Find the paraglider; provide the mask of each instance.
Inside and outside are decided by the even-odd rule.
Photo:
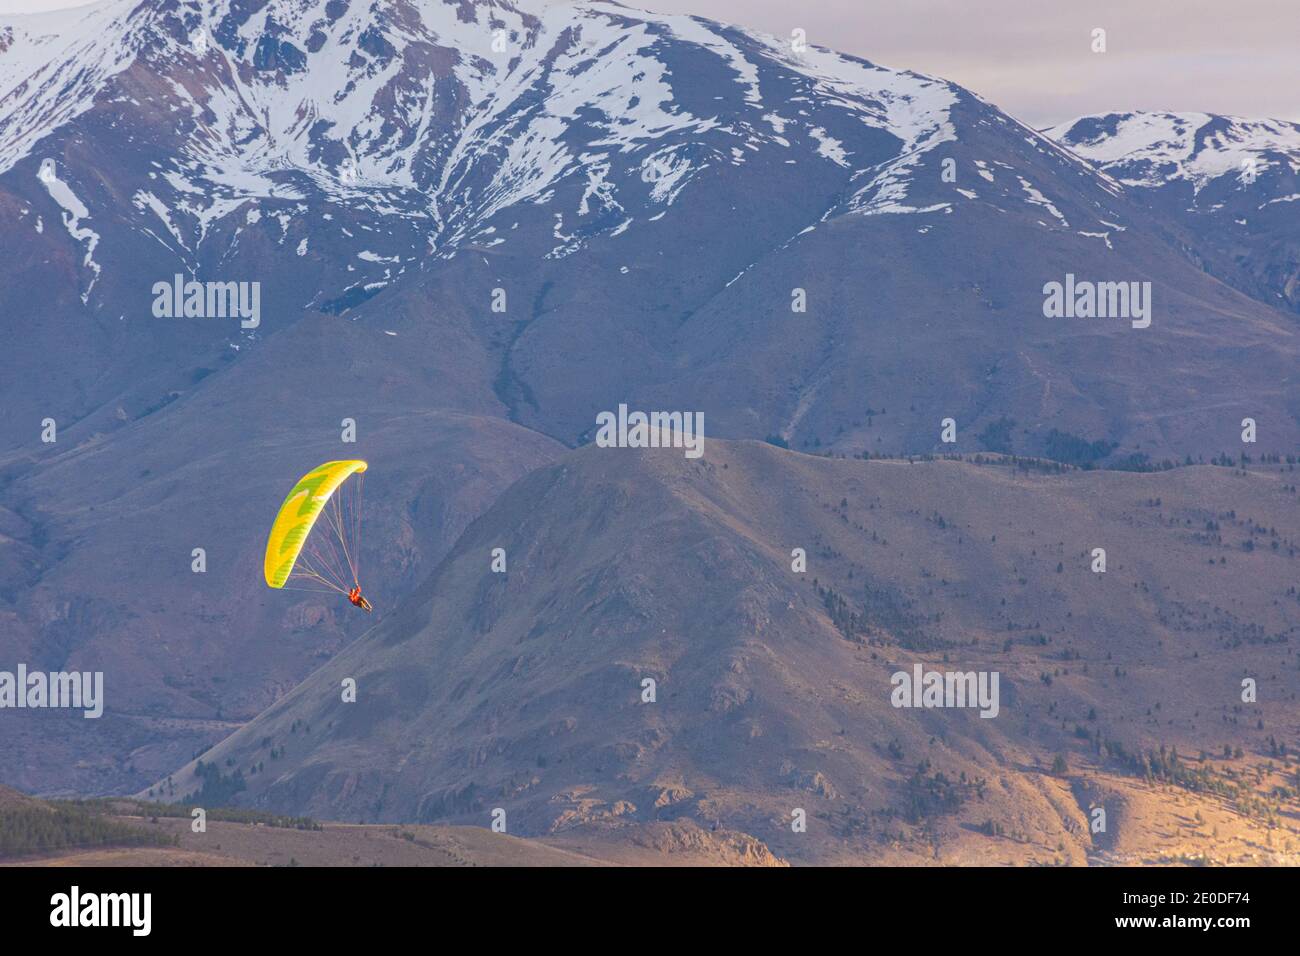
[[[368,601],[361,593],[359,585],[352,588],[348,593],[349,601],[354,605],[364,610],[369,613],[373,610],[372,605]]]
[[[263,573],[270,588],[334,592],[344,595],[352,605],[370,613],[373,605],[360,593],[359,544],[361,528],[361,495],[366,462],[360,459],[326,462],[304,475],[289,492],[275,518],[268,538]],[[298,583],[312,585],[308,587],[296,587]]]

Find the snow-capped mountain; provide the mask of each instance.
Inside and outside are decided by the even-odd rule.
[[[836,197],[804,226],[845,213],[943,213],[975,191],[916,187],[915,173],[931,153],[958,138],[951,112],[971,95],[943,81],[689,17],[657,15],[608,3],[308,0],[105,0],[89,8],[0,21],[0,172],[39,167],[69,231],[85,250],[80,290],[87,300],[102,267],[95,255],[99,232],[85,220],[119,217],[193,271],[201,266],[201,248],[220,223],[274,223],[300,256],[321,233],[290,226],[323,202],[344,208],[328,233],[355,239],[355,215],[383,222],[387,248],[356,240],[352,281],[320,295],[314,305],[344,310],[375,294],[414,264],[467,247],[507,245],[524,217],[544,218],[553,241],[544,254],[560,259],[591,241],[659,218],[708,170],[809,162],[837,181]],[[980,200],[1036,208],[1047,226],[1069,225],[1055,204],[1005,163],[980,161]],[[112,182],[80,183],[62,173],[66,140],[81,143],[92,135],[97,159],[113,159]],[[1015,123],[1007,128],[1042,153],[1047,142]],[[1079,224],[1086,235],[1103,236],[1106,219],[1100,213]]]
[[[106,0],[91,8],[0,21],[7,44],[0,56],[0,185],[13,194],[13,268],[32,280],[44,269],[61,320],[80,303],[106,341],[82,356],[88,365],[58,369],[78,383],[76,417],[124,407],[127,418],[185,391],[168,338],[196,368],[211,368],[310,314],[348,314],[382,293],[397,301],[422,300],[444,264],[471,250],[494,277],[475,277],[475,310],[492,289],[514,285],[510,318],[520,324],[522,302],[545,312],[563,284],[542,274],[582,250],[608,261],[613,283],[592,290],[587,259],[573,269],[606,317],[586,332],[593,388],[578,388],[552,353],[574,347],[573,324],[553,343],[535,322],[508,349],[539,352],[498,374],[492,390],[514,416],[570,441],[582,437],[598,393],[635,379],[679,384],[684,362],[719,401],[730,392],[726,377],[704,369],[716,352],[754,341],[731,326],[721,347],[704,314],[754,292],[782,257],[801,261],[834,223],[929,237],[913,260],[953,261],[931,229],[960,218],[965,229],[987,216],[1005,238],[1008,224],[1089,248],[1085,256],[1114,252],[1132,217],[1119,184],[952,83],[694,18],[653,14],[603,2],[561,4],[411,0]],[[268,322],[252,329],[218,324],[161,328],[145,309],[153,283],[179,273],[194,279],[262,278]],[[718,423],[811,443],[840,428],[838,414],[816,414],[835,389],[795,385],[787,396],[769,392],[758,409],[728,400]],[[605,342],[689,337],[698,331],[704,339],[671,357],[655,346],[637,371],[608,362]],[[810,282],[805,274],[767,294],[769,310]],[[50,349],[75,332],[50,328]],[[501,257],[517,257],[505,283]],[[900,429],[889,443],[914,445]]]
[[[626,230],[642,210],[658,215],[710,165],[744,165],[765,149],[799,150],[861,174],[845,205],[874,211],[907,208],[907,172],[922,154],[955,136],[947,114],[958,94],[947,83],[889,70],[813,48],[798,54],[776,41],[688,18],[633,12],[616,4],[475,3],[399,0],[378,4],[332,0],[146,2],[107,0],[83,11],[11,20],[0,34],[11,38],[0,65],[0,174],[40,151],[50,136],[97,104],[110,123],[130,129],[133,148],[154,150],[131,194],[144,228],[182,254],[193,253],[215,222],[251,200],[272,204],[283,226],[310,201],[326,200],[394,219],[421,233],[434,253],[448,255],[466,242],[508,243],[493,222],[498,213],[525,204],[550,205],[556,218],[554,255],[565,255],[595,234]],[[832,132],[851,122],[859,136],[872,130],[889,134],[892,149],[850,149]],[[673,76],[676,71],[715,73],[708,97],[692,97]],[[788,115],[763,103],[760,76],[781,80]],[[571,179],[582,185],[574,203],[551,203],[556,186]]]
[[[1085,116],[1046,130],[1046,134],[1117,179],[1138,196],[1144,196],[1166,214],[1192,228],[1213,272],[1268,302],[1300,310],[1300,124],[1270,119],[1251,119],[1202,113],[1135,112]]]
[[[0,527],[19,556],[0,595],[5,635],[55,664],[107,661],[139,714],[251,716],[307,670],[313,653],[353,624],[322,605],[268,603],[255,571],[264,536],[258,510],[309,462],[339,455],[339,422],[351,418],[385,504],[385,564],[389,607],[444,555],[460,530],[521,472],[591,438],[597,413],[619,407],[702,411],[709,437],[756,438],[840,454],[954,451],[938,437],[944,417],[959,423],[957,450],[1048,454],[1077,464],[1153,464],[1237,448],[1242,417],[1265,421],[1259,450],[1286,453],[1300,445],[1295,322],[1204,274],[1197,238],[1116,178],[954,84],[694,18],[658,15],[604,2],[559,4],[418,0],[110,0],[50,17],[0,17],[0,392]],[[1153,320],[1047,317],[1043,287],[1066,279],[1151,284]],[[258,321],[156,305],[177,275],[183,282],[259,284]],[[176,763],[156,750],[94,778],[93,787],[139,784]],[[201,545],[213,556],[206,576],[191,574],[188,554]],[[288,629],[297,639],[266,649],[256,635]],[[201,734],[169,730],[175,748],[199,743]],[[39,442],[45,419],[58,422],[58,443]],[[126,600],[148,579],[148,603]],[[152,653],[161,634],[175,653]],[[140,745],[128,727],[122,752]]]
[[[1047,135],[1108,172],[1125,185],[1146,188],[1161,188],[1181,183],[1189,185],[1195,203],[1205,189],[1226,176],[1245,186],[1271,171],[1293,175],[1300,173],[1300,124],[1271,119],[1255,120],[1201,113],[1135,112],[1085,116],[1045,130]],[[1294,201],[1299,195],[1273,201]]]

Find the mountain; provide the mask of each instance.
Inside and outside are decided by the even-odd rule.
[[[488,824],[499,807],[513,835],[606,834],[675,819],[749,834],[792,862],[1080,862],[1157,846],[1152,824],[1151,774],[1218,818],[1247,844],[1260,838],[1268,806],[1294,808],[1293,764],[1276,758],[1297,716],[1295,638],[1300,620],[1294,577],[1300,555],[1294,466],[1253,471],[1198,466],[1155,476],[1096,471],[1042,473],[1002,461],[865,462],[802,456],[761,443],[712,441],[698,462],[674,450],[580,449],[522,479],[469,527],[446,560],[397,611],[203,758],[157,785],[150,795],[201,803],[226,790],[240,806],[362,822]],[[1000,708],[986,720],[976,711],[892,707],[891,675],[915,668],[1000,674]],[[1112,816],[1106,833],[1091,837],[1085,817],[1098,805]],[[1241,704],[1241,677],[1258,680],[1259,704]],[[491,573],[489,553],[500,546],[508,554],[507,574]],[[808,832],[790,831],[795,808],[807,811]],[[1106,548],[1106,572],[1093,572],[1093,547]],[[792,549],[806,550],[807,572],[793,570]],[[1293,822],[1271,845],[1295,847]],[[356,681],[356,702],[343,701],[346,680]]]
[[[360,404],[358,443],[344,446],[324,429],[285,434],[263,423],[249,410],[229,412],[218,405],[192,408],[203,429],[180,428],[163,443],[148,429],[125,429],[110,443],[94,440],[49,455],[32,471],[19,471],[3,489],[5,580],[0,591],[4,671],[23,661],[30,669],[103,671],[107,712],[98,720],[84,720],[79,713],[8,711],[0,751],[8,782],[23,789],[61,794],[132,791],[266,707],[326,658],[356,637],[370,622],[332,594],[270,590],[261,581],[261,565],[269,524],[289,487],[314,463],[345,454],[369,459],[360,567],[380,618],[444,556],[468,522],[514,480],[562,451],[553,441],[498,419],[434,412],[388,415],[373,427]],[[192,571],[194,548],[205,549],[206,572]],[[20,758],[36,751],[50,756],[39,762]],[[417,460],[431,463],[428,470],[411,470]]]
[[[411,0],[107,0],[95,6],[36,17],[0,16],[0,389],[0,660],[104,671],[110,698],[102,721],[14,716],[0,742],[5,782],[43,793],[135,791],[264,710],[364,629],[350,608],[265,590],[257,570],[269,520],[293,481],[321,460],[359,456],[370,460],[366,582],[381,614],[394,613],[505,488],[593,437],[596,414],[619,407],[703,412],[709,438],[759,439],[846,455],[991,450],[1137,468],[1240,452],[1242,418],[1260,422],[1257,457],[1291,455],[1300,440],[1295,319],[1211,276],[1185,230],[1112,177],[955,84],[695,18],[648,13],[615,4]],[[1089,282],[1151,282],[1152,321],[1045,317],[1044,286],[1072,275]],[[168,316],[175,277],[209,285],[190,315]],[[249,314],[209,314],[239,290]],[[940,443],[941,420],[956,420],[956,446]],[[208,552],[206,575],[190,571],[194,547]],[[357,423],[357,444],[341,442],[344,420]]]
[[[572,445],[588,439],[596,412],[617,405],[703,409],[715,435],[782,438],[793,446],[894,452],[935,450],[942,417],[959,421],[969,446],[1044,453],[1055,431],[1114,446],[1117,458],[1207,456],[1236,447],[1242,416],[1265,420],[1269,451],[1296,447],[1295,323],[1224,288],[1118,183],[954,84],[696,19],[655,15],[605,3],[559,4],[316,0],[108,3],[64,27],[82,39],[49,45],[54,61],[0,95],[0,178],[14,282],[3,302],[19,342],[7,360],[16,402],[0,441],[21,448],[47,416],[103,432],[194,392],[194,375],[223,368],[280,336],[338,314],[365,340],[320,357],[317,375],[327,381],[365,356],[414,402],[501,415]],[[1043,285],[1070,274],[1093,281],[1151,281],[1155,312],[1149,329],[1122,320],[1045,319]],[[153,317],[154,285],[178,273],[201,280],[262,282],[262,323]],[[37,28],[12,31],[10,76],[25,75]],[[23,291],[34,286],[53,292],[35,303]],[[196,387],[227,389],[219,374]]]
[[[1189,227],[1195,247],[1213,273],[1259,299],[1292,312],[1300,312],[1300,221],[1295,203],[1300,202],[1300,124],[1271,119],[1251,119],[1200,113],[1136,112],[1084,116],[1044,131],[1047,135],[1105,171],[1163,213]]]

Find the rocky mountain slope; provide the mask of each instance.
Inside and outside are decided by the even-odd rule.
[[[1177,754],[1161,783],[1208,797],[1236,824],[1294,817],[1299,605],[1294,582],[1300,547],[1294,467],[1251,472],[1203,466],[1155,476],[1083,471],[1039,475],[1003,463],[827,461],[752,443],[713,442],[694,463],[676,452],[585,448],[521,480],[465,532],[450,555],[400,609],[207,755],[208,789],[189,766],[150,792],[174,800],[216,795],[215,767],[239,805],[366,822],[409,821],[486,825],[499,809],[516,835],[606,832],[674,818],[751,834],[783,858],[807,862],[896,859],[1080,861],[1151,842],[1124,827],[1145,801],[1134,792],[1152,762]],[[921,665],[930,670],[999,673],[1001,707],[988,719],[973,710],[893,707],[891,675]],[[1108,831],[1091,836],[1086,819],[1093,806],[1111,807]],[[490,550],[507,551],[508,574],[490,572]],[[1242,677],[1257,681],[1258,703],[1242,704]],[[807,811],[807,833],[792,832],[792,812]],[[793,549],[805,549],[807,572],[792,570]],[[1106,572],[1094,573],[1095,547],[1106,549]],[[1274,846],[1296,848],[1290,823]],[[356,703],[343,700],[346,680],[356,681]]]

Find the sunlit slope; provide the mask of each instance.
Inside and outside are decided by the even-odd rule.
[[[395,614],[202,759],[245,781],[236,803],[346,820],[483,823],[500,807],[522,836],[610,830],[651,820],[686,818],[751,834],[793,861],[900,858],[920,862],[1085,860],[1153,846],[1130,828],[1143,779],[1198,793],[1239,823],[1282,819],[1273,850],[1286,853],[1295,805],[1296,632],[1300,609],[1294,583],[1300,545],[1294,471],[1193,467],[1156,475],[1095,472],[1040,474],[997,463],[827,460],[748,443],[713,441],[695,462],[675,450],[582,449],[522,480],[468,528],[448,558]],[[999,673],[1000,709],[991,720],[970,709],[902,709],[891,706],[891,675],[920,663],[928,669]],[[1084,816],[1115,794],[1110,829],[1092,837]],[[155,792],[174,800],[199,786],[188,767]],[[491,572],[491,550],[506,549],[508,573]],[[808,833],[791,832],[791,813],[807,810]],[[1244,677],[1256,681],[1257,703],[1242,703]],[[791,571],[796,547],[807,552],[807,572]],[[1093,573],[1095,548],[1106,551],[1106,572]],[[357,702],[342,702],[347,679],[356,680]],[[655,702],[642,702],[647,677],[655,682]]]

